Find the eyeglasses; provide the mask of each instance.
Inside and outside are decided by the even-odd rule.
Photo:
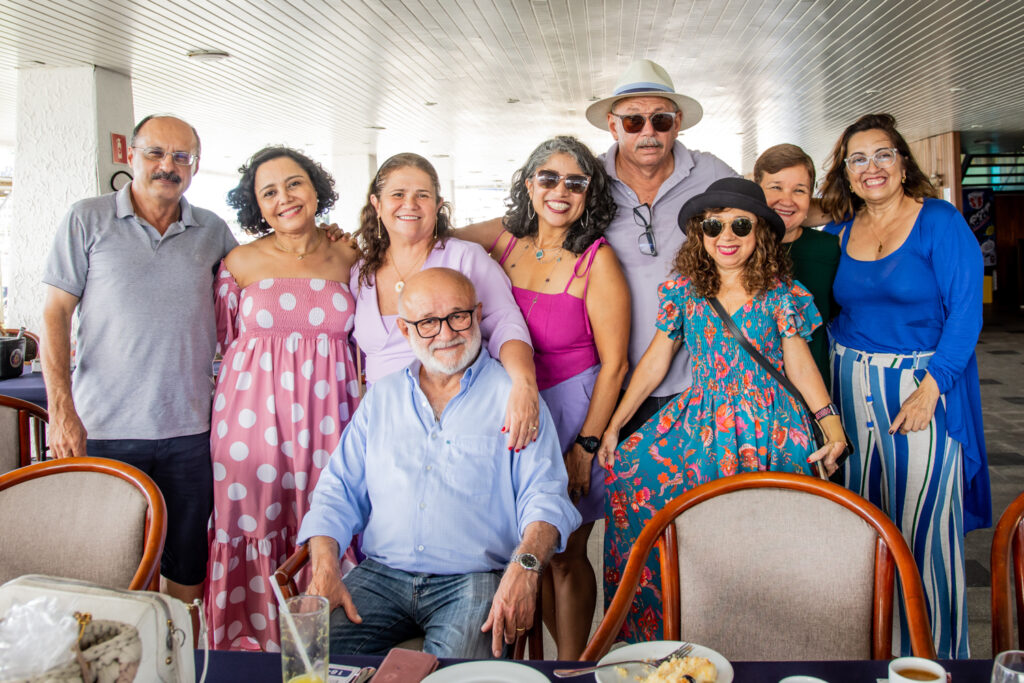
[[[658,255],[658,252],[651,222],[651,209],[649,205],[645,203],[633,208],[633,213],[634,219],[637,225],[641,226],[644,230],[638,237],[637,241],[639,250],[642,254],[654,257]]]
[[[553,189],[557,187],[560,182],[564,180],[566,190],[575,194],[581,194],[585,193],[591,180],[590,176],[579,174],[570,174],[563,176],[554,171],[546,169],[540,169],[534,175],[534,179],[538,186],[544,189]]]
[[[745,237],[750,234],[753,229],[753,223],[748,217],[740,217],[734,218],[730,225],[732,231],[735,236],[740,238]],[[723,232],[725,225],[720,219],[714,218],[705,218],[701,224],[701,229],[704,235],[713,238],[717,237]]]
[[[641,132],[645,125],[649,119],[653,128],[656,132],[666,132],[670,130],[674,123],[676,117],[676,113],[670,112],[659,112],[648,115],[638,114],[630,114],[622,115],[612,112],[612,115],[619,118],[625,131],[630,134],[635,134]]]
[[[898,148],[884,148],[878,150],[872,155],[869,156],[861,153],[854,154],[844,159],[844,161],[848,169],[859,172],[867,169],[872,160],[877,168],[886,168],[893,165],[899,153]]]
[[[415,321],[401,319],[406,323],[414,326],[419,336],[424,339],[430,339],[436,337],[441,331],[442,323],[447,323],[452,332],[460,332],[471,328],[475,308],[455,311],[444,317],[430,317]]]
[[[141,150],[145,159],[152,161],[160,161],[169,154],[174,164],[182,166],[191,166],[199,157],[198,155],[182,151],[172,152],[168,152],[159,147],[132,147],[132,149]]]

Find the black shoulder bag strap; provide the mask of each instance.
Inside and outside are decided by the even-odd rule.
[[[816,433],[812,435],[820,448],[828,441],[816,420],[812,411],[800,393],[787,377],[775,367],[758,351],[754,347],[716,297],[709,297],[708,300],[726,328],[748,354],[778,382],[781,386],[797,400],[807,413],[812,428]],[[852,451],[852,446],[846,437],[846,448],[836,464],[841,465]]]

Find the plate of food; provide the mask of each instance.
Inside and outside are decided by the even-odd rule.
[[[518,663],[500,660],[469,661],[447,666],[437,670],[425,678],[421,683],[548,683],[548,678],[537,670]]]
[[[685,680],[682,675],[690,675],[696,683],[732,683],[734,675],[733,668],[726,658],[710,648],[695,644],[687,657],[670,660],[657,669],[640,664],[627,664],[620,666],[610,666],[595,673],[597,683],[665,683]],[[678,641],[653,641],[628,645],[609,652],[598,663],[609,664],[631,660],[647,659],[652,660],[665,656],[677,649],[682,643]]]

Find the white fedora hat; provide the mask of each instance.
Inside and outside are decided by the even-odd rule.
[[[700,104],[693,98],[676,93],[671,79],[664,68],[650,60],[641,59],[632,62],[620,78],[611,96],[601,99],[587,107],[586,116],[590,123],[603,130],[608,130],[607,115],[616,101],[627,97],[658,96],[673,101],[682,113],[681,130],[694,126],[702,118],[703,110]]]

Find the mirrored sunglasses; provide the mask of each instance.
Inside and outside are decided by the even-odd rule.
[[[707,218],[702,221],[701,226],[702,232],[707,236],[713,238],[718,237],[723,231],[725,227],[725,223],[717,218]],[[748,217],[737,217],[731,222],[730,226],[734,235],[738,237],[745,237],[751,233],[753,229],[753,223]]]
[[[647,120],[650,120],[653,128],[656,132],[666,132],[670,130],[675,120],[676,114],[669,112],[659,112],[650,115],[636,114],[631,114],[623,115],[612,113],[612,115],[618,117],[622,123],[623,129],[630,134],[635,134],[642,131]]]
[[[575,194],[580,194],[585,193],[589,185],[591,179],[589,176],[580,174],[571,174],[563,176],[554,171],[546,169],[542,169],[535,172],[534,179],[538,186],[544,189],[554,189],[560,182],[564,180],[566,190]]]

